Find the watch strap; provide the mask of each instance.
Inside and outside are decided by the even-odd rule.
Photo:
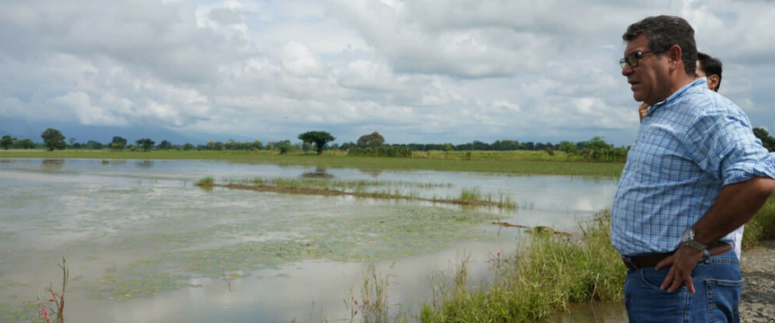
[[[690,247],[699,251],[704,251],[708,249],[708,246],[705,245],[693,239],[686,241],[681,245],[684,245]]]

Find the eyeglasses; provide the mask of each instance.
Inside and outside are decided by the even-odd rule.
[[[632,52],[625,57],[619,60],[620,64],[622,69],[623,69],[628,65],[634,68],[638,66],[639,59],[644,56],[651,53],[657,55],[665,52],[663,51],[635,51],[637,52]]]

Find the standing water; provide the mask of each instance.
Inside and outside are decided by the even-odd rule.
[[[617,180],[545,176],[512,176],[493,174],[422,171],[400,172],[366,172],[353,169],[320,169],[296,166],[258,165],[205,161],[166,161],[1,159],[0,170],[0,322],[26,322],[37,316],[36,295],[48,300],[41,287],[50,283],[55,291],[61,288],[62,272],[57,266],[65,256],[70,273],[64,313],[67,322],[280,322],[297,321],[314,322],[352,319],[370,264],[375,264],[378,276],[388,278],[390,307],[412,315],[432,296],[432,278],[459,265],[464,258],[470,258],[469,273],[475,282],[487,276],[490,257],[498,252],[514,252],[521,229],[492,225],[495,220],[526,226],[548,226],[561,231],[574,231],[580,221],[611,205]],[[513,201],[517,208],[471,208],[420,201],[362,198],[346,196],[295,195],[220,188],[206,190],[194,184],[208,175],[218,182],[251,179],[315,179],[323,181],[368,181],[379,187],[428,198],[458,197],[463,190]]]

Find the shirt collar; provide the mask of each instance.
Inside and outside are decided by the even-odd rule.
[[[697,79],[690,83],[684,86],[675,92],[666,99],[665,100],[655,104],[649,109],[648,114],[650,114],[659,107],[669,104],[673,102],[679,98],[687,91],[692,88],[699,87],[703,87],[707,88],[707,79],[704,77]]]

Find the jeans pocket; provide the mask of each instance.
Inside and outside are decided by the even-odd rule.
[[[667,275],[669,271],[669,267],[663,269],[659,271],[654,270],[654,268],[644,268],[640,270],[640,278],[644,284],[651,287],[656,289],[660,289],[660,287]],[[680,288],[684,288],[683,286]]]
[[[706,297],[708,308],[709,322],[740,322],[738,306],[740,301],[740,294],[743,284],[743,280],[730,280],[708,279],[705,281],[706,287]]]
[[[652,268],[643,268],[632,274],[628,275],[626,285],[625,305],[628,311],[628,315],[630,322],[656,322],[660,323],[669,322],[683,322],[690,308],[692,296],[684,285],[677,291],[673,293],[659,289],[659,285],[666,276],[666,272],[661,271],[657,272]]]

